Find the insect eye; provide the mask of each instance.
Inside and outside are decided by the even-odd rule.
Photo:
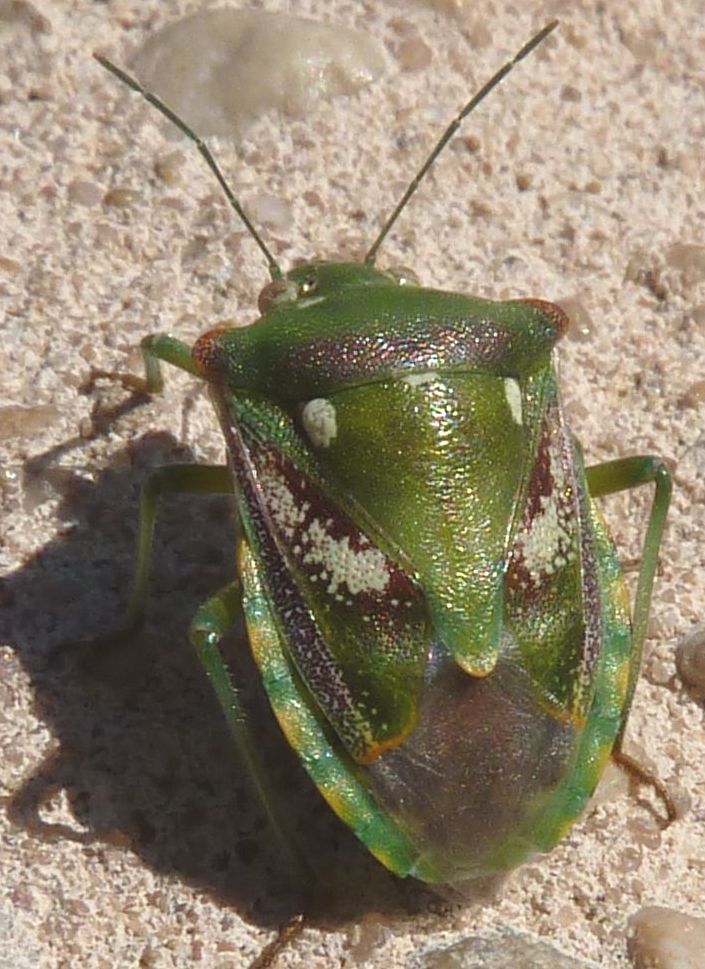
[[[259,294],[258,301],[258,309],[261,315],[265,315],[274,308],[282,304],[295,300],[299,294],[297,286],[293,281],[286,279],[276,279],[266,285]]]
[[[386,270],[386,275],[400,286],[417,286],[420,284],[417,276],[413,271],[405,267],[393,267]]]
[[[317,277],[315,275],[311,274],[301,281],[299,285],[297,295],[299,298],[310,295],[312,293],[316,290],[318,283]]]

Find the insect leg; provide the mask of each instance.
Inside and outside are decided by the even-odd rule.
[[[305,882],[310,879],[308,867],[292,847],[291,840],[285,833],[287,825],[280,819],[276,810],[276,798],[270,784],[269,775],[261,761],[257,739],[253,736],[246,713],[219,648],[219,644],[241,612],[241,584],[235,580],[200,606],[190,626],[189,638],[214,690],[239,754],[249,773],[272,828],[280,840],[293,871],[304,876]]]
[[[163,388],[163,380],[161,372],[160,360],[197,376],[202,376],[192,357],[191,349],[189,345],[166,334],[150,334],[141,341],[141,349],[145,368],[146,388],[149,393],[159,393]]]
[[[277,840],[290,869],[307,891],[313,884],[312,873],[287,832],[286,820],[279,809],[279,801],[270,781],[270,774],[260,756],[257,739],[252,730],[247,713],[218,646],[224,636],[233,625],[241,612],[241,585],[236,579],[202,604],[196,613],[190,627],[189,638],[216,695],[241,762],[246,768],[271,829]],[[253,965],[263,969],[271,964],[282,949],[288,946],[304,927],[304,916],[298,915],[284,925],[276,938]]]
[[[633,488],[646,483],[654,483],[655,490],[644,541],[633,613],[633,649],[635,658],[629,691],[624,708],[622,723],[612,754],[613,762],[636,780],[652,787],[661,799],[666,810],[668,824],[675,820],[677,813],[676,805],[665,786],[650,772],[622,750],[625,724],[632,699],[639,667],[639,662],[646,634],[652,588],[657,567],[659,550],[672,491],[671,476],[662,460],[653,456],[635,456],[605,463],[587,468],[586,473],[590,495],[597,497]]]
[[[652,589],[658,561],[658,554],[670,500],[672,487],[670,473],[662,460],[653,456],[636,456],[607,462],[587,468],[586,473],[590,495],[597,497],[633,488],[648,483],[654,483],[655,491],[644,541],[638,582],[633,614],[633,640],[635,653],[640,656],[645,637]]]
[[[92,368],[88,377],[81,383],[81,393],[90,394],[99,380],[111,380],[119,383],[126,389],[142,395],[149,395],[161,392],[163,388],[163,380],[161,372],[160,360],[197,376],[202,376],[192,358],[190,346],[166,334],[152,334],[141,340],[141,349],[145,370],[145,378],[140,377],[134,374],[96,368]]]
[[[226,465],[174,464],[155,469],[150,475],[142,489],[140,501],[134,575],[123,634],[133,632],[143,624],[151,567],[151,553],[158,500],[165,494],[183,493],[202,494],[227,494],[233,491],[231,474]]]
[[[58,643],[50,651],[48,658],[49,665],[61,662],[72,653],[88,655],[99,649],[123,643],[139,630],[144,621],[151,567],[152,543],[158,502],[162,495],[170,493],[227,494],[232,492],[232,481],[229,469],[225,466],[212,466],[192,464],[174,464],[158,468],[152,472],[143,487],[141,492],[133,579],[125,619],[117,628],[108,634],[89,639]]]

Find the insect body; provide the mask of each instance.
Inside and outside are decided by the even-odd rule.
[[[392,872],[432,882],[457,882],[505,870],[533,851],[551,849],[581,812],[613,750],[619,748],[636,678],[670,486],[665,466],[652,457],[629,458],[588,469],[562,414],[552,358],[569,321],[561,308],[537,298],[497,302],[421,287],[410,276],[374,268],[374,254],[407,199],[464,115],[508,72],[511,64],[493,78],[451,124],[362,264],[313,262],[284,274],[257,235],[274,277],[259,297],[260,316],[250,327],[211,329],[191,348],[167,336],[148,337],[143,343],[149,387],[159,388],[159,360],[175,364],[208,381],[228,448],[229,469],[179,466],[159,470],[143,497],[137,577],[130,609],[130,626],[142,620],[156,497],[165,490],[233,491],[242,528],[238,580],[199,609],[191,635],[277,833],[286,844],[286,832],[217,644],[242,608],[262,681],[283,731],[328,803]],[[594,502],[594,497],[649,481],[657,483],[632,619],[615,549]],[[555,27],[551,23],[515,57],[521,59]],[[142,91],[159,109],[192,135],[157,98]],[[201,152],[224,184],[206,146],[199,142]],[[115,74],[140,91],[137,83],[103,60]]]

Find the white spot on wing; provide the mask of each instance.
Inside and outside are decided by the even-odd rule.
[[[296,501],[295,497],[283,479],[275,476],[268,476],[261,481],[266,494],[266,500],[275,521],[286,537],[293,538],[296,530],[302,526],[306,518],[306,509]],[[305,531],[301,535],[301,542],[307,542],[307,535]]]
[[[326,592],[336,601],[353,605],[353,600],[342,594],[344,585],[350,597],[363,593],[381,593],[387,588],[390,578],[388,562],[383,552],[366,541],[356,542],[354,547],[348,535],[335,534],[335,523],[327,517],[313,517],[310,503],[298,499],[283,476],[265,467],[262,471],[260,479],[261,490],[276,526],[288,541],[291,552],[305,568],[310,581],[324,583]]]
[[[538,583],[540,575],[551,575],[573,558],[573,538],[565,510],[555,496],[544,496],[540,499],[541,511],[533,520],[531,529],[523,540],[523,553],[525,566],[534,580]]]
[[[522,536],[521,545],[524,564],[534,584],[540,584],[542,576],[550,576],[575,559],[575,530],[576,522],[573,516],[573,506],[568,496],[569,490],[564,468],[552,452],[550,459],[550,470],[553,483],[552,494],[540,496],[540,510],[532,520],[528,531]]]
[[[336,538],[327,531],[324,524],[317,519],[309,526],[310,545],[302,561],[308,565],[321,565],[328,578],[327,592],[336,596],[341,585],[345,584],[350,594],[354,596],[362,592],[382,592],[386,588],[389,577],[385,556],[379,549],[372,547],[355,550],[351,547],[349,537]]]

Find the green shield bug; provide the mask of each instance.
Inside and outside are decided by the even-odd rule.
[[[435,159],[471,110],[556,27],[552,21],[480,89],[445,131],[361,263],[311,261],[284,274],[229,188],[208,149],[166,105],[102,56],[98,61],[165,115],[195,143],[267,260],[272,279],[259,295],[259,318],[248,327],[210,329],[192,348],[167,335],[148,336],[142,345],[150,391],[161,387],[160,362],[170,363],[208,382],[228,448],[228,467],[174,466],[157,470],[143,493],[136,573],[127,625],[132,630],[143,621],[156,501],[166,491],[233,492],[241,525],[237,579],[198,610],[189,633],[277,836],[296,858],[218,644],[242,610],[263,684],[283,732],[327,802],[390,871],[429,882],[454,884],[508,870],[534,852],[550,850],[580,815],[611,755],[623,760],[621,742],[639,667],[661,535],[670,498],[670,476],[661,460],[644,455],[587,467],[561,410],[553,353],[569,322],[561,308],[539,298],[498,302],[421,287],[410,274],[375,268],[378,248]],[[615,548],[594,499],[646,483],[656,485],[632,614]]]

